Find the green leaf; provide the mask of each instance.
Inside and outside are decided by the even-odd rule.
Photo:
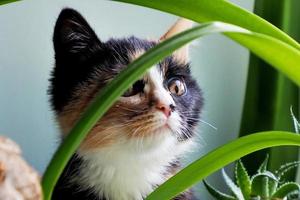
[[[296,133],[300,133],[299,131],[300,129],[300,124],[296,117],[295,116],[293,112],[292,105],[290,108],[291,115],[293,120],[295,131]]]
[[[0,0],[0,5],[2,5],[15,2],[19,1],[21,0]]]
[[[282,177],[289,171],[299,166],[300,165],[300,161],[295,161],[293,162],[287,163],[283,165],[280,166],[280,167],[275,173],[278,179],[281,180]]]
[[[88,108],[81,118],[68,135],[58,149],[47,168],[42,180],[42,185],[44,192],[44,200],[50,200],[52,191],[59,177],[67,163],[79,146],[81,142],[96,123],[113,104],[130,86],[134,82],[152,66],[168,55],[173,51],[187,43],[201,36],[214,33],[227,32],[242,32],[246,31],[238,27],[222,23],[206,23],[177,35],[159,44],[147,52],[128,66],[127,68],[114,79],[103,89],[100,92]]]
[[[267,171],[268,159],[269,161],[269,155],[267,154],[264,161],[263,162],[260,166],[258,170],[258,173],[262,173],[266,171]]]
[[[252,191],[252,195],[256,195],[260,196],[264,198],[270,197],[274,192],[277,188],[278,184],[278,180],[275,175],[268,171],[265,171],[265,172],[257,174],[252,177],[251,186]]]
[[[117,1],[124,2],[143,6],[167,12],[190,19],[200,23],[211,21],[220,21],[233,24],[247,29],[258,33],[262,33],[273,37],[283,41],[300,50],[300,45],[294,40],[286,34],[279,29],[274,26],[270,23],[254,14],[227,1],[223,0],[192,0],[187,2],[186,0],[153,0],[149,1],[143,0],[114,0]]]
[[[277,198],[281,199],[285,197],[289,194],[295,191],[299,191],[300,189],[300,185],[297,183],[292,182],[290,183],[286,183],[281,186],[274,194],[272,197],[273,198]]]
[[[147,200],[167,200],[171,199],[194,184],[204,179],[209,175],[225,166],[230,163],[246,155],[255,151],[270,147],[277,146],[291,145],[294,146],[300,146],[300,136],[293,133],[285,132],[272,131],[268,132],[263,132],[250,135],[239,138],[218,148],[211,152],[207,154],[198,160],[189,165],[156,189],[156,190],[147,197]]]
[[[235,200],[237,199],[232,196],[225,194],[214,188],[204,180],[204,182],[203,180],[204,185],[208,191],[212,196],[218,200]]]
[[[240,188],[236,186],[234,182],[231,179],[226,173],[224,169],[222,169],[222,174],[225,181],[227,185],[235,197],[239,200],[244,200],[244,198]]]
[[[235,174],[238,185],[239,186],[244,197],[244,199],[249,200],[251,193],[251,181],[249,176],[241,160],[238,160],[237,165],[236,163]]]

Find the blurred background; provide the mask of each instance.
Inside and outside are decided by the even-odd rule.
[[[25,157],[42,175],[59,142],[59,131],[49,104],[49,98],[47,94],[50,74],[54,63],[54,55],[52,43],[53,28],[57,17],[62,8],[69,7],[77,9],[87,20],[102,40],[106,40],[111,37],[125,37],[133,35],[143,38],[158,38],[176,21],[177,17],[157,11],[141,7],[109,1],[91,0],[87,1],[73,0],[27,0],[21,2],[0,6],[0,62],[0,134],[8,136],[17,142],[22,148]],[[193,73],[204,92],[205,104],[202,119],[218,129],[215,129],[205,123],[201,123],[198,130],[199,136],[199,147],[185,159],[187,164],[213,149],[237,137],[239,133],[248,70],[249,52],[237,44],[222,35],[211,35],[192,43],[190,51]],[[223,184],[218,173],[208,178],[211,184],[223,190]],[[251,11],[254,7],[254,0],[243,1],[238,0],[231,1]],[[212,199],[200,184],[195,189],[201,198],[207,200]]]

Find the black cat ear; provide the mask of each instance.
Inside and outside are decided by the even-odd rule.
[[[88,56],[92,53],[100,49],[101,49],[101,42],[97,37],[95,33],[84,18],[76,11],[72,9],[67,8],[62,10],[58,18],[55,26],[53,39],[56,56],[60,55],[64,56],[80,57],[84,56]]]

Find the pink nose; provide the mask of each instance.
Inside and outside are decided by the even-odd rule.
[[[158,102],[156,106],[156,108],[164,113],[166,117],[169,117],[171,115],[171,111],[172,111],[170,107],[171,106],[168,106],[160,102]]]

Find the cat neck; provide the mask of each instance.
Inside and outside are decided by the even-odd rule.
[[[154,190],[156,187],[164,182],[178,170],[179,166],[178,156],[182,154],[190,144],[177,141],[173,136],[157,142],[157,146],[147,146],[147,143],[143,142],[143,148],[132,148],[133,144],[129,143],[120,144],[104,148],[91,152],[79,152],[78,157],[82,160],[82,164],[79,166],[78,175],[72,177],[70,181],[77,184],[81,187],[80,189],[92,191],[97,196],[111,200],[141,200]]]

